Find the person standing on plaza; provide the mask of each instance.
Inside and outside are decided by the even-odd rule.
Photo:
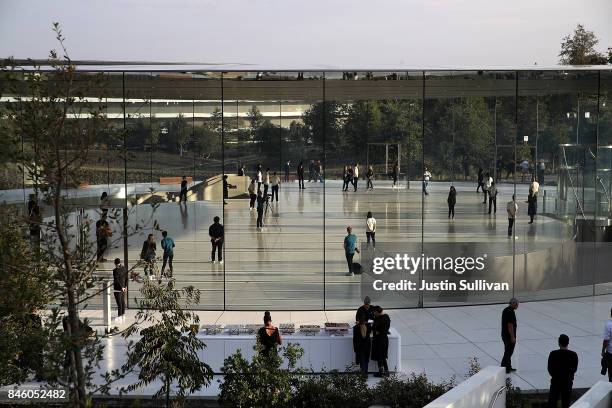
[[[372,328],[373,337],[372,344],[372,354],[371,359],[378,362],[378,373],[374,374],[375,377],[381,377],[390,375],[387,363],[389,339],[388,338],[390,326],[390,318],[383,310],[381,306],[374,306],[374,322]]]
[[[532,190],[529,190],[528,199],[527,198],[528,210],[528,214],[530,218],[529,224],[533,224],[534,218],[536,214],[537,210],[537,198],[536,194],[534,194]]]
[[[448,210],[449,208],[448,214],[448,218],[450,219],[454,219],[455,213],[456,197],[457,193],[455,187],[450,185],[449,194],[447,198]]]
[[[479,166],[478,173],[477,189],[476,192],[478,193],[480,188],[484,193],[484,173],[482,168],[480,167]]]
[[[304,184],[304,169],[303,162],[301,161],[298,166],[297,171],[297,173],[299,189],[305,189]]]
[[[496,203],[498,191],[497,188],[495,181],[493,181],[489,190],[488,196],[489,200],[488,214],[491,214],[492,208],[493,207],[494,214],[496,214]]]
[[[349,179],[348,178],[348,167],[346,164],[343,169],[343,173],[342,176],[343,182],[342,191],[346,191],[348,188]]]
[[[108,213],[110,200],[108,195],[106,191],[101,194],[100,201],[100,209],[103,217],[107,216]]]
[[[365,296],[363,301],[363,305],[358,308],[356,312],[356,317],[355,321],[358,322],[359,320],[359,316],[363,314],[366,318],[366,322],[370,321],[370,320],[374,321],[374,307],[371,306],[371,300],[369,296]]]
[[[512,237],[513,228],[515,224],[516,215],[518,211],[518,204],[517,204],[515,199],[515,195],[513,195],[512,200],[507,203],[508,225],[508,237]]]
[[[353,169],[351,165],[350,164],[347,168],[347,171],[345,181],[345,186],[346,186],[343,191],[348,191],[349,185],[353,183]]]
[[[261,164],[258,164],[257,167],[256,172],[257,184],[257,188],[258,194],[261,190],[261,186],[263,182],[263,179],[262,168]]]
[[[266,200],[263,196],[261,191],[259,191],[257,197],[257,220],[256,225],[259,231],[263,228],[263,215],[264,207]]]
[[[508,306],[502,311],[501,326],[501,335],[504,346],[504,353],[501,362],[501,367],[505,367],[507,373],[517,370],[512,367],[511,360],[516,344],[517,322],[515,311],[519,307],[519,302],[516,298],[512,298],[510,301]]]
[[[244,176],[245,174],[244,165],[240,164],[238,168],[237,175],[240,176]]]
[[[264,197],[267,197],[269,189],[270,183],[270,170],[271,169],[267,168],[264,175]]]
[[[272,179],[271,196],[271,202],[274,202],[276,196],[276,202],[278,202],[278,197],[279,189],[281,181],[279,176],[274,171]]]
[[[311,182],[314,177],[314,169],[315,165],[314,160],[311,159],[309,162],[308,167],[309,178],[308,182]]]
[[[365,314],[358,314],[357,319],[357,323],[353,328],[353,347],[355,355],[355,362],[359,366],[361,374],[367,377],[372,343],[371,336],[371,326],[367,322],[367,318]]]
[[[169,277],[172,277],[173,273],[173,252],[175,244],[172,238],[168,236],[167,231],[163,231],[162,234],[163,238],[160,244],[163,250],[163,261],[161,271],[163,277],[165,270],[167,264],[168,264],[170,273],[169,272]]]
[[[323,175],[323,166],[320,160],[317,160],[316,162],[315,171],[316,175],[315,182],[317,182],[317,181],[322,183],[324,182]]]
[[[370,242],[371,241],[372,241],[373,247],[374,249],[376,244],[375,240],[376,224],[376,220],[373,216],[371,211],[367,213],[366,224],[366,230],[367,244],[369,248]]]
[[[606,323],[604,328],[603,337],[602,354],[602,358],[605,363],[607,370],[609,382],[612,382],[612,308],[610,314],[610,319]]]
[[[399,176],[399,166],[397,162],[396,162],[393,167],[392,175],[393,181],[393,183],[392,188],[396,188]]]
[[[223,204],[225,205],[227,204],[226,199],[228,199],[229,195],[229,189],[235,189],[236,187],[235,185],[229,184],[227,175],[223,175]]]
[[[374,176],[373,167],[371,166],[369,166],[367,172],[366,171],[367,184],[366,189],[374,190],[373,189],[373,180]]]
[[[356,193],[358,184],[359,176],[359,167],[358,163],[356,163],[353,169],[353,182],[354,190]]]
[[[123,320],[126,304],[125,297],[127,293],[128,275],[126,268],[121,264],[121,260],[117,257],[114,261],[115,268],[112,270],[113,275],[113,291],[115,299],[117,304],[118,309],[118,313],[117,320]]]
[[[141,250],[140,259],[144,261],[144,268],[145,278],[148,277],[151,281],[155,278],[153,275],[153,264],[155,263],[156,253],[156,246],[155,237],[153,234],[149,234],[147,238],[144,242]]]
[[[483,194],[484,195],[483,204],[487,204],[487,198],[489,191],[490,188],[494,180],[493,179],[490,175],[491,174],[487,172],[485,175],[484,181]]]
[[[532,181],[529,188],[534,194],[536,197],[537,198],[539,191],[540,183],[536,180],[535,175],[533,178],[532,176]]]
[[[545,182],[545,164],[543,160],[541,158],[540,160],[537,167],[537,181],[542,184],[546,183]]]
[[[218,259],[220,264],[223,264],[223,250],[224,232],[224,228],[222,224],[220,224],[220,218],[216,215],[213,220],[213,224],[210,225],[209,230],[209,238],[210,236],[212,250],[211,251],[211,261],[213,264],[216,263],[215,256],[215,252],[219,253],[218,254]]]
[[[180,187],[179,202],[186,202],[187,200],[187,190],[188,182],[186,176],[182,176],[182,179]]]
[[[284,166],[284,182],[289,182],[290,166],[290,161],[287,161]]]
[[[104,254],[108,248],[108,239],[112,234],[106,215],[103,215],[100,220],[96,221],[96,233],[97,255],[97,262],[105,262]]]
[[[252,176],[251,181],[251,182],[248,187],[248,191],[250,199],[249,208],[250,211],[255,210],[255,202],[257,197],[256,190],[256,178]]]
[[[360,252],[357,246],[357,236],[352,233],[352,227],[348,225],[347,229],[347,235],[344,239],[344,246],[346,261],[347,261],[348,271],[347,276],[354,276],[353,267],[353,258],[355,254]]]
[[[548,408],[556,408],[558,400],[561,399],[561,404],[562,408],[569,408],[574,376],[578,367],[578,358],[577,353],[568,349],[569,342],[569,338],[566,334],[561,334],[558,339],[559,349],[550,352],[548,359],[547,369],[551,377],[550,388],[548,398]]]
[[[423,179],[423,193],[426,195],[428,195],[428,184],[432,175],[431,174],[428,169],[426,165],[424,168]]]

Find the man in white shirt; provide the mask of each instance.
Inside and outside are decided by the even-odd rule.
[[[355,164],[353,171],[353,181],[354,191],[357,191],[357,187],[359,176],[359,169],[358,164],[359,163]]]
[[[515,195],[512,195],[512,200],[507,203],[508,225],[508,237],[512,237],[513,228],[515,221],[516,216],[518,209],[518,205],[515,200]]]
[[[429,194],[427,190],[428,186],[428,183],[431,177],[431,173],[428,170],[427,166],[426,165],[424,169],[423,180],[423,191],[425,195],[428,195]]]
[[[606,362],[609,382],[612,382],[612,309],[611,311],[611,317],[606,323],[604,330],[603,337],[602,356]]]
[[[533,194],[537,196],[539,192],[539,184],[535,177],[532,177],[532,181],[530,185],[530,190],[531,190]]]
[[[487,196],[491,187],[491,186],[493,182],[493,178],[489,175],[491,174],[487,172],[485,176],[483,192],[484,194],[484,198],[483,203],[486,204],[487,202]]]

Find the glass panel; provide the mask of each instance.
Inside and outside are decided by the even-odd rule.
[[[372,268],[374,258],[392,257],[400,253],[421,253],[421,197],[418,177],[421,167],[421,115],[422,75],[418,73],[390,72],[339,72],[326,74],[325,106],[313,106],[309,115],[316,119],[311,126],[314,138],[324,130],[326,166],[325,201],[325,243],[326,309],[358,308],[366,294],[374,303],[390,308],[415,307],[420,303],[416,292],[382,292],[374,290],[372,286],[378,278]],[[354,254],[353,261],[362,265],[362,275],[348,276],[349,268],[343,243],[349,226],[353,227],[352,234],[357,237],[361,254]],[[374,238],[368,245],[367,216],[370,211],[376,222]],[[410,275],[386,271],[381,279],[386,282],[402,279],[411,279]]]
[[[233,73],[224,74],[223,90],[225,134],[224,145],[225,173],[230,175],[230,183],[236,186],[236,196],[228,200],[224,208],[226,224],[226,309],[323,309],[323,227],[323,183],[308,183],[306,190],[299,189],[295,176],[298,163],[309,159],[323,160],[322,156],[308,156],[314,152],[322,152],[322,139],[309,136],[302,117],[312,104],[322,99],[322,82],[318,73]],[[248,186],[255,176],[254,190],[262,193],[261,212],[263,227],[258,228],[257,221],[258,216],[257,201],[253,212],[249,208]],[[277,177],[281,180],[278,197],[272,202],[271,192]],[[237,176],[237,169],[244,166],[245,176]],[[267,172],[270,184],[266,187]],[[257,180],[258,170],[261,178]]]

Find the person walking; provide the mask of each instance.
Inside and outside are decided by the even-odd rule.
[[[237,175],[240,176],[244,176],[245,174],[245,172],[244,165],[240,164],[238,167]]]
[[[566,334],[561,334],[558,339],[559,349],[550,352],[548,359],[547,369],[551,377],[551,381],[548,398],[548,408],[557,408],[557,403],[560,398],[562,408],[569,408],[574,376],[578,367],[578,357],[577,353],[568,349],[569,343],[569,338]]]
[[[518,211],[518,205],[515,200],[515,195],[513,195],[512,200],[507,203],[508,225],[508,237],[512,237],[513,227],[514,227],[516,215]]]
[[[372,212],[369,211],[367,214],[366,223],[366,230],[367,244],[369,248],[370,242],[371,241],[372,241],[373,247],[374,249],[376,244],[375,240],[376,224],[376,219],[373,217]]]
[[[222,224],[220,224],[220,218],[216,215],[213,220],[213,224],[210,225],[209,230],[209,235],[211,242],[211,261],[213,264],[216,263],[215,256],[216,251],[218,255],[219,264],[223,264],[223,250],[224,232],[224,228]]]
[[[612,308],[610,314],[610,319],[606,322],[603,333],[602,358],[607,368],[608,377],[610,382],[612,382]],[[603,370],[601,374],[604,374]]]
[[[289,182],[290,166],[290,161],[287,161],[284,166],[284,182]]]
[[[317,160],[316,163],[315,172],[316,170],[316,177],[315,182],[318,181],[322,183],[324,182],[323,173],[323,166],[320,160]]]
[[[100,208],[102,216],[105,217],[107,216],[109,208],[110,200],[108,195],[107,192],[102,192],[100,199]]]
[[[511,360],[516,344],[517,321],[515,311],[519,307],[519,302],[516,298],[512,298],[510,301],[508,306],[502,311],[501,326],[501,335],[504,346],[504,353],[501,362],[501,367],[505,367],[507,374],[517,370],[512,367]]]
[[[258,164],[256,172],[257,184],[257,188],[258,194],[261,190],[261,186],[263,182],[263,176],[261,164]]]
[[[351,165],[349,165],[347,169],[347,175],[345,181],[346,186],[344,190],[342,191],[348,191],[349,185],[353,183],[353,169]]]
[[[428,184],[431,177],[431,174],[428,169],[426,165],[424,168],[423,179],[423,193],[426,195],[428,195]]]
[[[121,264],[121,260],[119,258],[115,258],[114,263],[115,267],[112,272],[113,274],[113,292],[117,305],[118,311],[117,320],[123,321],[124,317],[125,310],[126,304],[125,297],[127,293],[128,278],[128,274],[126,268]]]
[[[104,254],[108,248],[108,238],[112,236],[112,232],[108,223],[105,215],[103,215],[100,220],[96,221],[96,233],[97,255],[97,262],[105,262]]]
[[[372,342],[371,337],[371,326],[367,322],[367,317],[364,313],[357,316],[357,323],[353,328],[353,347],[355,355],[355,363],[359,366],[361,374],[367,377],[368,375],[368,369]]]
[[[487,172],[485,175],[484,182],[483,193],[484,197],[483,200],[483,204],[487,204],[487,197],[492,184],[494,180],[493,179],[490,175],[491,174]]]
[[[534,192],[530,190],[528,196],[527,202],[528,206],[528,214],[530,218],[529,224],[533,224],[534,218],[536,214],[537,210],[537,195],[533,193]]]
[[[397,162],[396,162],[393,167],[392,175],[393,181],[392,188],[396,188],[399,176],[399,166]]]
[[[489,199],[488,214],[492,214],[491,213],[493,207],[494,214],[496,214],[496,203],[498,191],[497,188],[495,181],[493,181],[490,188],[489,189],[488,197]]]
[[[162,234],[163,238],[160,244],[163,250],[163,260],[161,273],[163,277],[165,270],[167,263],[169,267],[169,277],[172,277],[173,273],[173,252],[175,245],[174,240],[170,237],[168,235],[167,231],[163,231]]]
[[[347,191],[349,182],[349,178],[348,169],[349,166],[345,165],[343,169],[343,173],[342,176],[343,182],[342,191]]]
[[[271,169],[267,168],[264,175],[264,197],[267,198],[270,184],[270,170]]]
[[[537,196],[539,192],[539,189],[540,183],[536,180],[535,175],[532,179],[529,189]]]
[[[484,193],[484,173],[482,168],[480,167],[479,166],[478,173],[477,188],[476,192],[478,193],[480,188]]]
[[[297,169],[297,174],[299,186],[299,189],[305,189],[304,184],[304,169],[303,162],[300,162]]]
[[[378,362],[378,373],[373,374],[376,377],[381,377],[390,375],[387,363],[389,342],[388,338],[390,326],[390,318],[383,310],[381,306],[374,306],[374,322],[372,328],[373,337],[372,342],[372,359]]]
[[[347,229],[347,235],[344,239],[344,246],[346,261],[347,261],[348,271],[347,276],[354,276],[353,267],[353,260],[354,254],[360,252],[357,246],[357,236],[352,233],[352,227],[348,225]]]
[[[144,261],[144,268],[145,278],[152,280],[156,277],[153,276],[153,266],[155,262],[156,254],[156,246],[155,237],[153,234],[149,234],[147,238],[144,242],[141,250],[140,259]]]
[[[356,193],[358,184],[359,176],[359,167],[358,163],[356,163],[353,169],[353,182],[354,190]]]
[[[257,197],[257,221],[256,225],[259,231],[263,228],[263,217],[264,205],[266,200],[263,196],[261,191],[259,191]]]
[[[448,207],[449,209],[448,214],[448,218],[450,219],[454,219],[455,213],[456,196],[457,194],[456,190],[454,186],[450,186],[449,193],[447,200]]]
[[[179,203],[182,202],[186,202],[187,200],[187,190],[188,182],[186,176],[182,176],[182,180],[180,186]]]
[[[545,164],[543,160],[540,160],[537,167],[537,181],[542,184],[545,184]]]
[[[374,176],[373,167],[371,166],[369,166],[367,172],[366,171],[367,184],[366,189],[374,190],[373,189],[373,180]]]
[[[274,202],[276,196],[276,202],[278,202],[278,194],[281,181],[279,176],[274,171],[272,179],[271,196],[271,202]]]
[[[256,191],[256,178],[252,176],[251,181],[251,182],[248,187],[248,191],[250,199],[249,206],[249,210],[251,211],[255,210],[255,204],[257,196]]]

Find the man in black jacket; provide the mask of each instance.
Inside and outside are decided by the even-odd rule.
[[[569,342],[569,338],[566,334],[561,334],[558,339],[559,349],[550,352],[548,360],[548,371],[551,377],[551,382],[548,400],[548,408],[556,408],[559,397],[562,403],[562,408],[569,408],[574,376],[577,370],[578,364],[578,357],[576,353],[568,349]]]
[[[117,257],[114,261],[115,267],[113,270],[113,291],[116,301],[118,308],[118,313],[117,320],[122,320],[125,312],[125,296],[127,292],[128,276],[126,268],[121,264],[121,260]]]
[[[209,228],[209,235],[211,240],[212,248],[211,259],[212,257],[212,263],[215,263],[215,253],[217,250],[218,254],[219,263],[223,264],[222,251],[224,235],[224,228],[222,224],[220,224],[220,218],[217,216],[214,217],[214,222]]]
[[[517,322],[515,312],[519,305],[519,301],[515,298],[511,298],[509,305],[503,310],[501,322],[501,335],[504,346],[504,354],[501,362],[501,366],[506,368],[506,372],[509,373],[516,370],[512,367],[511,359],[516,343],[516,338]]]

